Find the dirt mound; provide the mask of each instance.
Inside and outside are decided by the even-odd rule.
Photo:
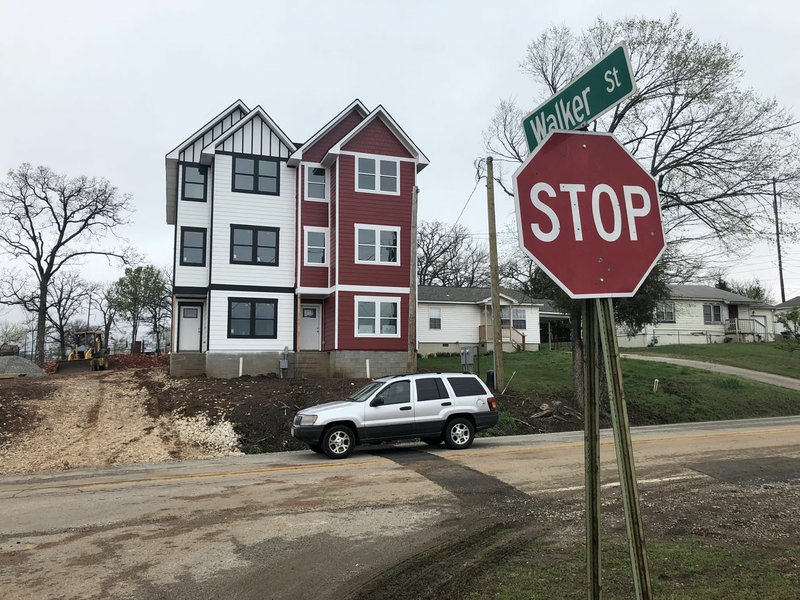
[[[46,374],[44,370],[31,361],[19,356],[0,356],[0,375],[5,374],[20,374],[26,376],[43,376]]]

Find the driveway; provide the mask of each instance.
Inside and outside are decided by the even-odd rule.
[[[733,375],[777,386],[796,390],[800,390],[800,379],[791,378],[789,377],[731,366],[692,360],[679,358],[660,356],[633,354],[621,354],[621,358],[665,363],[719,373]]]

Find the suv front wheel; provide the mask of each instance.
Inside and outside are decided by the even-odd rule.
[[[330,459],[338,459],[345,458],[351,454],[355,443],[355,437],[353,432],[349,427],[342,425],[335,425],[326,431],[323,437],[322,444],[322,450]]]
[[[457,417],[448,422],[445,429],[444,439],[447,446],[452,449],[464,449],[469,448],[472,444],[474,439],[475,431],[474,427],[468,419],[461,417]]]

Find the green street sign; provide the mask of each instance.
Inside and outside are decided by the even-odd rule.
[[[575,130],[585,126],[634,93],[635,87],[626,44],[621,43],[595,63],[586,69],[557,93],[526,116],[523,120],[523,126],[530,151],[534,150],[552,130]]]

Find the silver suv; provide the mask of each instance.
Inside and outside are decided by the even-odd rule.
[[[407,438],[420,438],[429,445],[438,445],[443,441],[451,449],[466,449],[472,444],[476,432],[493,426],[498,422],[497,402],[483,382],[476,375],[459,373],[426,373],[385,377],[374,380],[345,400],[318,405],[298,412],[291,428],[291,435],[307,444],[316,452],[322,452],[332,459],[344,458],[350,455],[355,445]]]

